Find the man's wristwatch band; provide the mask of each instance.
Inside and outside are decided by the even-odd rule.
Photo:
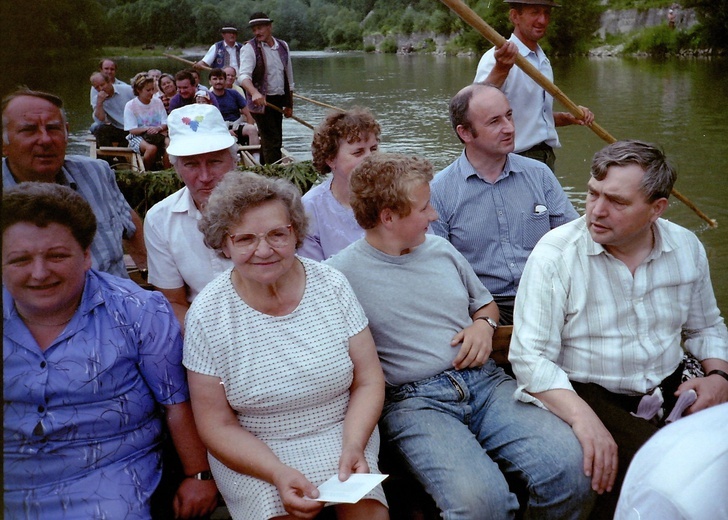
[[[200,472],[193,475],[187,475],[186,478],[188,478],[205,481],[210,480],[214,480],[214,478],[211,471],[210,470],[206,470]]]
[[[728,373],[725,372],[721,370],[716,369],[709,371],[706,375],[706,377],[713,375],[718,375],[722,377],[728,381]]]
[[[481,320],[486,321],[495,331],[498,327],[498,324],[491,317],[487,316],[480,316],[474,319],[477,320]]]

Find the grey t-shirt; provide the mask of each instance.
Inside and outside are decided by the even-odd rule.
[[[482,284],[465,258],[446,240],[438,236],[427,235],[424,243],[408,254],[400,256],[390,256],[369,245],[365,239],[360,239],[329,259],[325,263],[343,272],[348,279],[367,316],[388,386],[396,386],[434,376],[453,367],[452,362],[461,347],[449,345],[453,336],[472,323],[471,315],[494,299]]]

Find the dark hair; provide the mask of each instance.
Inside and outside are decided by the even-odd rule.
[[[102,71],[104,62],[109,61],[114,64],[115,69],[117,66],[116,62],[112,59],[108,58],[103,58],[99,61],[98,66],[98,70],[101,71]]]
[[[88,249],[93,241],[96,232],[97,224],[96,218],[88,202],[71,188],[54,183],[34,182],[24,182],[4,190],[2,201],[2,231],[3,235],[8,228],[15,224],[25,222],[44,228],[53,222],[67,227],[83,250]]]
[[[175,77],[168,73],[162,73],[158,79],[157,82],[157,87],[158,85],[160,92],[162,89],[161,83],[162,79],[166,78],[170,79],[174,84],[175,82]]]
[[[379,224],[381,211],[388,208],[403,218],[412,212],[413,190],[419,185],[429,183],[433,177],[434,171],[431,163],[423,158],[390,153],[377,153],[367,157],[352,171],[350,181],[350,201],[357,223],[364,229],[373,229]]]
[[[175,82],[183,80],[189,80],[192,86],[196,84],[196,79],[192,72],[186,69],[180,71],[175,74]]]
[[[608,145],[594,155],[590,173],[593,178],[600,182],[606,177],[608,169],[613,166],[621,167],[635,164],[644,170],[644,176],[640,188],[647,201],[652,202],[661,198],[668,198],[671,192],[677,177],[677,171],[669,162],[663,152],[654,144],[636,140],[622,140]]]
[[[379,140],[381,129],[371,112],[364,108],[355,107],[343,112],[336,111],[329,114],[321,124],[315,130],[311,148],[314,168],[322,174],[328,173],[331,169],[325,161],[335,158],[339,149],[339,140],[344,139],[349,143],[359,142],[364,136],[372,134]]]
[[[494,86],[486,83],[475,83],[460,90],[451,100],[449,106],[449,115],[451,124],[454,131],[459,140],[463,142],[457,131],[458,126],[461,126],[472,133],[477,138],[477,134],[473,132],[472,124],[469,117],[469,106],[472,98],[476,92],[484,88],[501,90]]]
[[[221,68],[212,68],[209,73],[208,78],[219,77],[221,77],[226,78],[227,76],[223,69]]]

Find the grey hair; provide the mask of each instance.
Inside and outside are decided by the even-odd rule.
[[[229,230],[240,222],[245,212],[268,201],[280,201],[287,210],[296,238],[296,249],[301,246],[308,227],[308,220],[302,204],[300,191],[289,181],[281,178],[266,177],[252,172],[234,170],[227,173],[211,193],[201,219],[198,224],[198,229],[203,233],[205,244],[223,257],[222,248]]]
[[[45,100],[49,102],[58,108],[61,114],[65,136],[68,137],[67,118],[62,99],[54,94],[30,89],[26,86],[23,86],[2,98],[2,141],[4,145],[9,145],[9,137],[7,131],[9,121],[6,115],[6,109],[13,100],[22,97],[32,97]]]
[[[608,169],[613,166],[622,167],[635,164],[645,171],[640,189],[649,203],[661,198],[668,198],[671,192],[677,177],[677,172],[673,165],[668,161],[663,151],[654,144],[636,140],[622,140],[608,145],[594,155],[592,162],[590,174],[595,180],[600,181],[606,177]]]
[[[229,152],[233,159],[236,164],[238,160],[238,144],[234,142],[228,149]],[[180,156],[176,156],[168,153],[168,158],[170,163],[174,168]],[[217,151],[216,149],[212,151]],[[197,155],[199,154],[194,154]]]

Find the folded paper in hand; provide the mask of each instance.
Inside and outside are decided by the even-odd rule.
[[[347,480],[343,482],[339,481],[338,475],[335,475],[318,487],[320,494],[318,498],[311,500],[334,503],[356,503],[365,495],[385,479],[389,475],[377,474],[362,474],[356,473],[351,475]]]

